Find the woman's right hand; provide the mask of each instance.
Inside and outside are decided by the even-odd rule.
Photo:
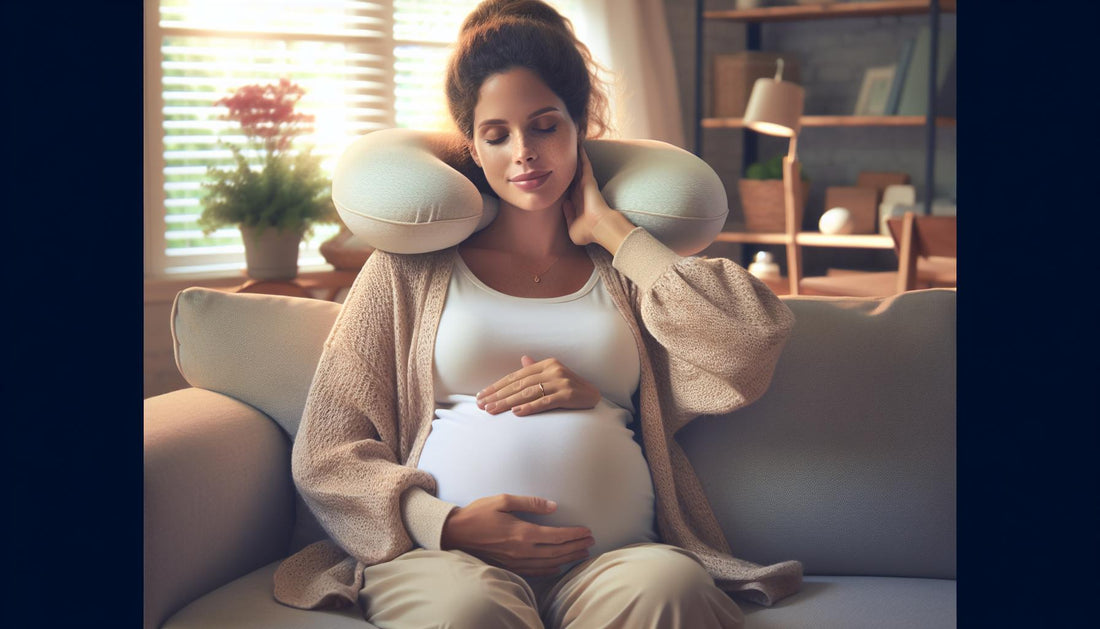
[[[548,514],[556,509],[556,503],[538,497],[502,494],[479,499],[452,512],[444,523],[441,544],[442,550],[462,550],[487,562],[504,568],[523,576],[555,576],[565,564],[588,557],[588,548],[595,543],[591,531],[584,527],[557,527],[537,525],[516,517],[513,512]]]

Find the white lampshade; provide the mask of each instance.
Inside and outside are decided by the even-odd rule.
[[[756,80],[746,108],[744,119],[746,126],[758,132],[774,136],[793,137],[799,134],[804,101],[804,89],[795,83],[769,78],[761,78]]]

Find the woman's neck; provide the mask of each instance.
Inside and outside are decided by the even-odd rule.
[[[540,259],[563,255],[579,247],[571,241],[561,208],[559,203],[539,211],[521,210],[501,201],[497,215],[488,226],[468,239],[468,244],[479,248],[492,249],[516,254],[524,257]]]

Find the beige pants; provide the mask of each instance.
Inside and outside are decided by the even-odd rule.
[[[401,629],[446,627],[457,629],[565,628],[642,629],[688,629],[733,628],[743,626],[743,613],[728,595],[721,591],[695,557],[687,551],[665,544],[637,544],[603,554],[574,567],[562,577],[525,579],[507,570],[492,566],[462,551],[413,550],[391,561],[364,569],[365,584],[358,597],[367,620],[382,629]]]

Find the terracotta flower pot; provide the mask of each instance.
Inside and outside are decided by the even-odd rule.
[[[247,273],[250,278],[258,280],[290,280],[298,275],[298,253],[304,230],[289,230],[283,231],[270,227],[260,229],[241,225],[240,229],[245,248]]]

